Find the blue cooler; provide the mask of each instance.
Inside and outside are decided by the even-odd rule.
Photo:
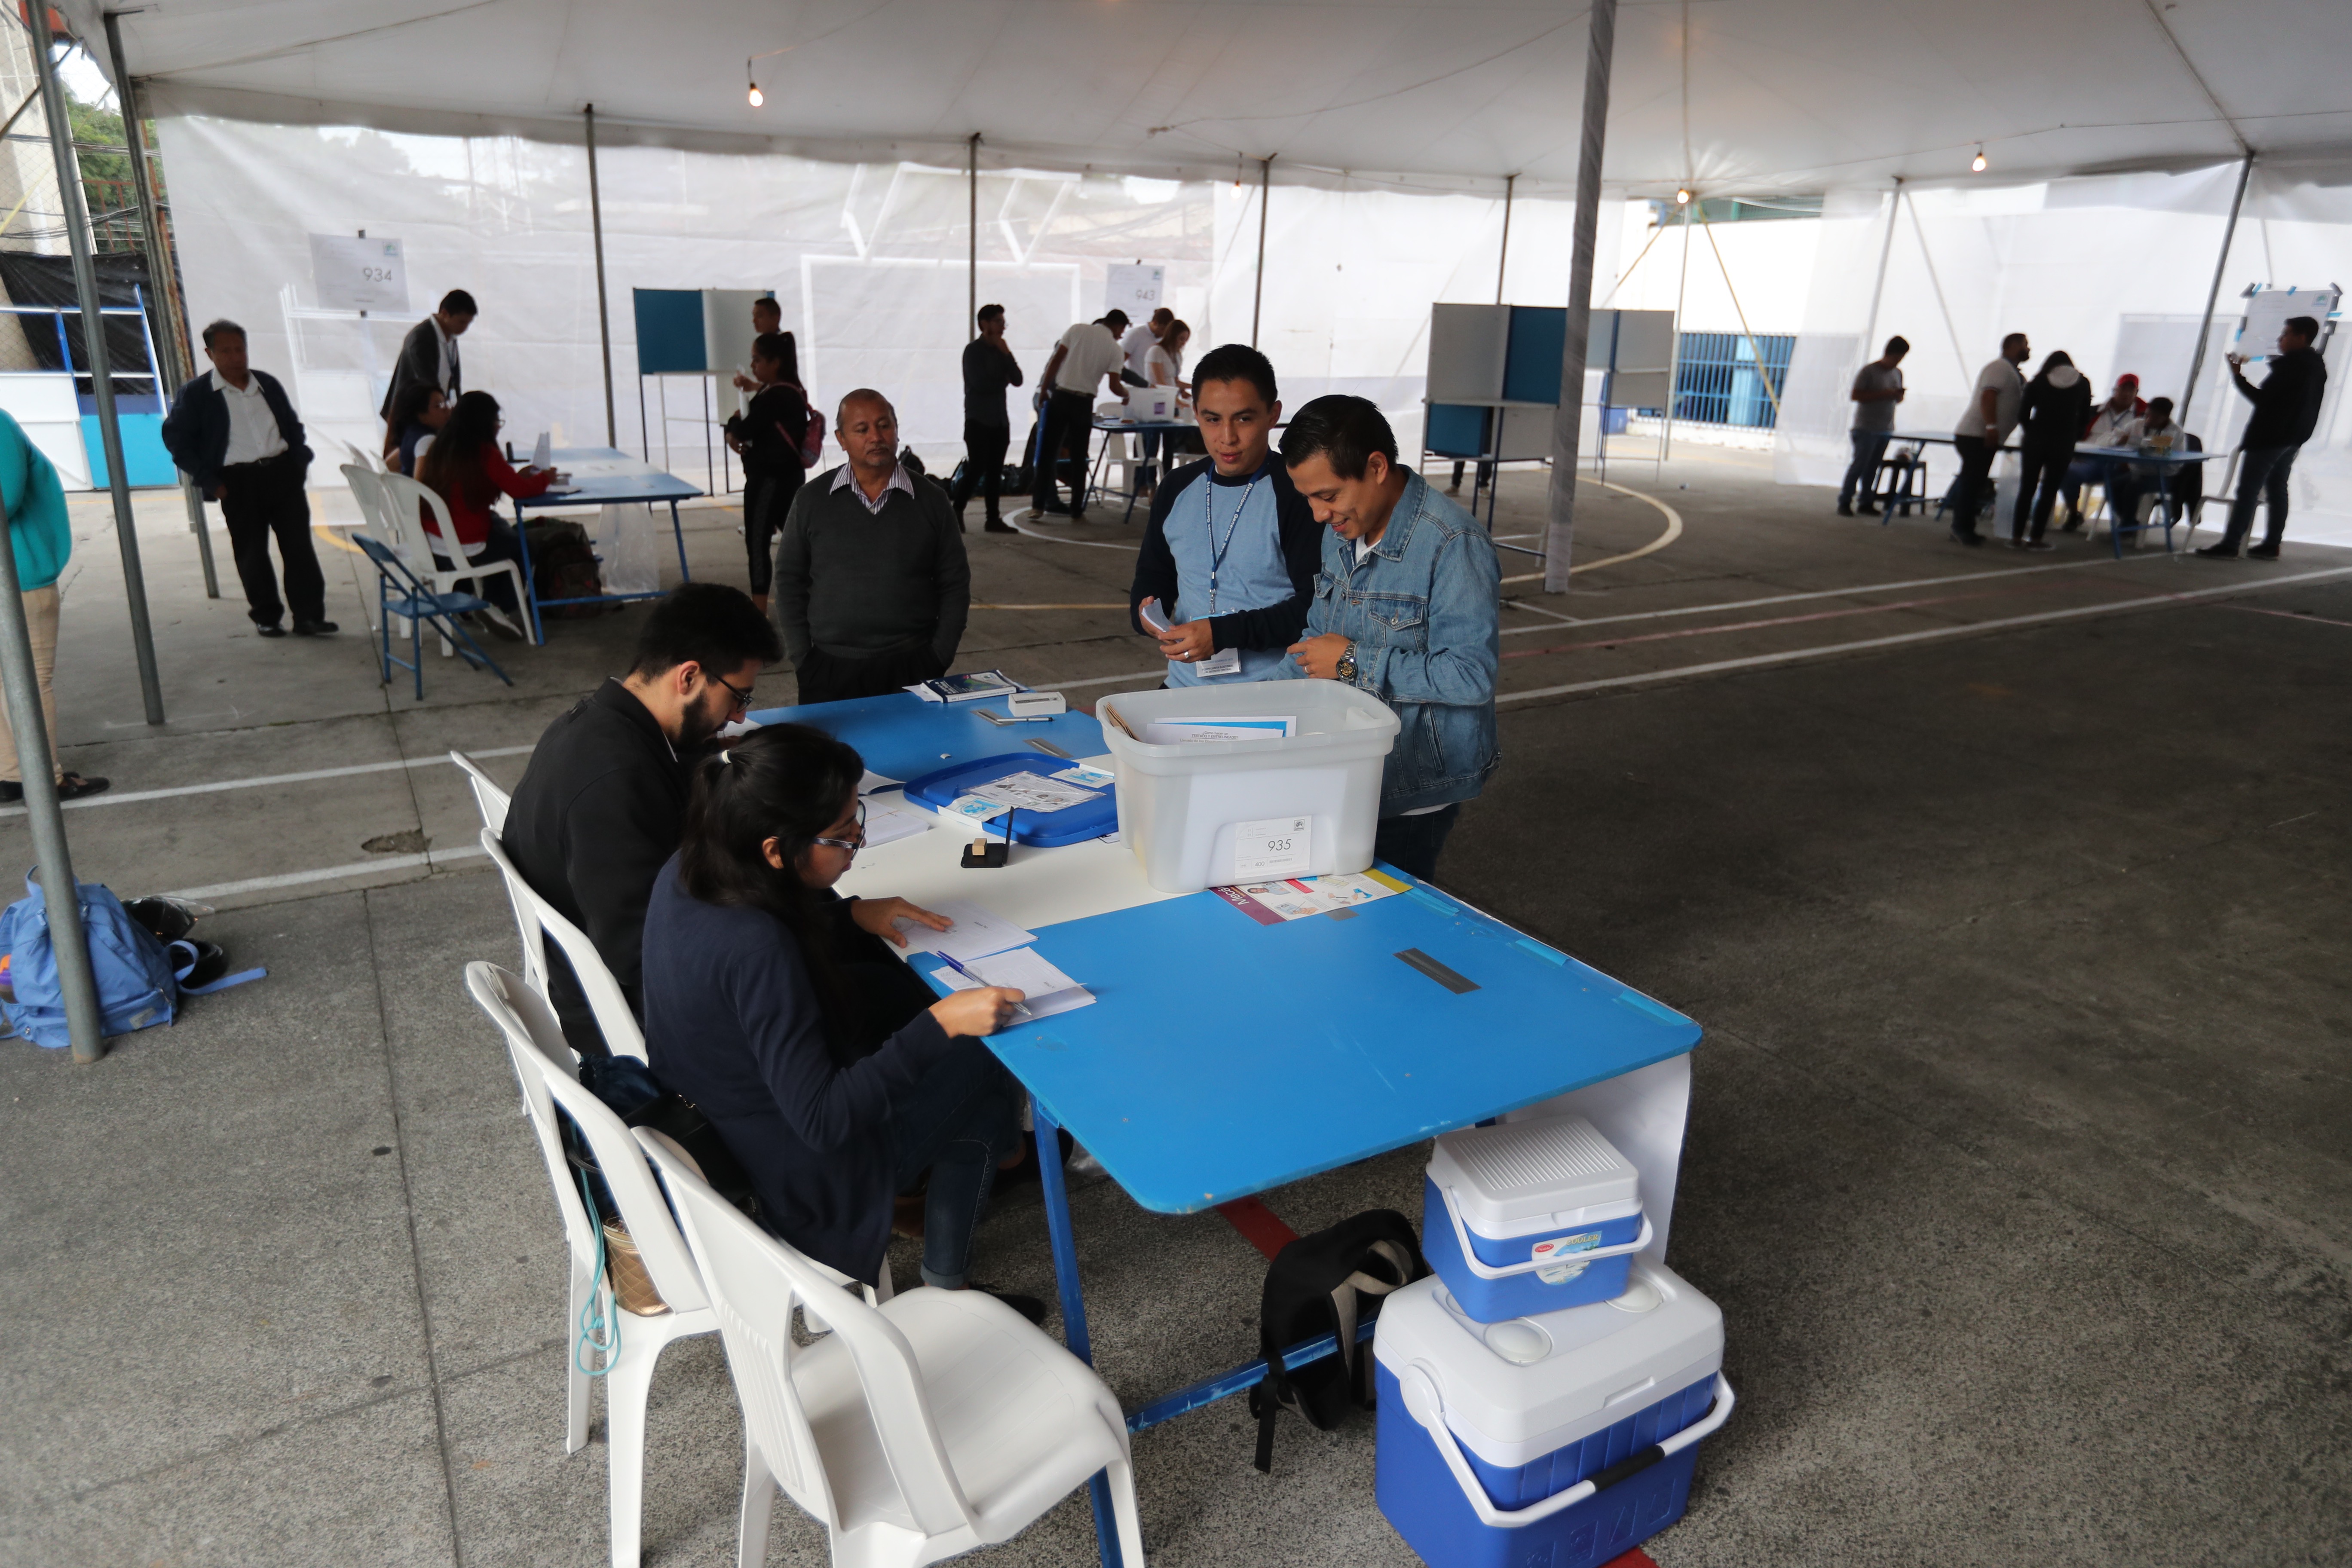
[[[1625,1289],[1631,1256],[1648,1245],[1653,1233],[1643,1214],[1636,1169],[1582,1116],[1559,1115],[1452,1131],[1438,1138],[1425,1175],[1423,1255],[1465,1314],[1481,1322],[1496,1322],[1608,1300]]]
[[[1424,1279],[1385,1299],[1373,1343],[1378,1401],[1377,1501],[1384,1516],[1431,1568],[1595,1568],[1680,1519],[1687,1502],[1698,1442],[1728,1419],[1734,1394],[1720,1373],[1724,1338],[1720,1309],[1662,1265],[1643,1258],[1633,1263],[1627,1289],[1610,1301],[1487,1325],[1464,1314],[1438,1279]]]

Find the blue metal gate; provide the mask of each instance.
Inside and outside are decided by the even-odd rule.
[[[1759,335],[1752,340],[1747,334],[1733,332],[1682,332],[1675,417],[1679,421],[1769,430],[1777,424],[1772,395],[1783,392],[1795,335]],[[1759,348],[1763,356],[1760,368],[1757,355]],[[1770,393],[1763,383],[1769,376]]]

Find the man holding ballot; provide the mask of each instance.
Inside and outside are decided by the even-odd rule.
[[[1158,638],[1171,688],[1277,679],[1288,647],[1304,627],[1321,550],[1320,527],[1269,446],[1281,407],[1273,369],[1264,354],[1246,345],[1226,344],[1203,357],[1195,372],[1195,406],[1208,459],[1177,469],[1155,492],[1130,593],[1131,617],[1138,631]]]
[[[1384,766],[1375,857],[1421,879],[1429,879],[1464,801],[1476,797],[1498,762],[1494,685],[1498,663],[1498,562],[1491,539],[1479,521],[1398,462],[1394,433],[1375,405],[1360,397],[1334,395],[1313,399],[1292,418],[1280,445],[1286,472],[1318,523],[1328,525],[1301,641],[1290,647],[1275,678],[1339,679],[1378,697],[1398,713],[1402,727]]]

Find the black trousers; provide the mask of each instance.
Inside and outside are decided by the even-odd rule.
[[[298,623],[325,620],[325,583],[314,550],[301,461],[289,454],[265,462],[232,466],[222,469],[219,498],[237,573],[248,604],[248,615],[257,626],[278,626],[289,605]],[[281,601],[269,547],[274,535],[283,564],[284,597]]]
[[[2281,541],[2288,516],[2290,497],[2289,477],[2300,447],[2244,448],[2241,461],[2238,490],[2230,513],[2221,548],[2235,552],[2251,532],[2255,510],[2266,500],[2269,507],[2263,545],[2274,549]]]
[[[2028,537],[2036,542],[2042,539],[2058,495],[2064,487],[2074,452],[2071,445],[2043,447],[2028,444],[2021,446],[2019,488],[2012,512],[2011,539]]]
[[[1383,817],[1377,822],[1374,857],[1423,881],[1433,879],[1439,854],[1461,815],[1461,803],[1454,803],[1437,811],[1421,815]]]
[[[780,473],[747,473],[744,495],[745,534],[751,593],[756,595],[769,594],[772,581],[774,536],[782,526],[805,476],[796,466]]]
[[[523,565],[522,547],[513,527],[494,514],[485,545],[467,563],[486,566],[494,562],[509,562],[520,567]],[[515,586],[515,578],[502,573],[471,580],[472,591],[511,617],[519,617],[521,613]],[[443,571],[460,570],[457,562],[437,551],[434,554],[435,564]]]
[[[1033,502],[1038,511],[1053,510],[1057,504],[1055,476],[1061,456],[1066,454],[1076,465],[1070,510],[1074,515],[1084,510],[1088,461],[1091,447],[1093,403],[1090,394],[1055,390],[1051,394],[1045,413],[1045,431],[1036,471]]]
[[[918,681],[932,679],[945,673],[946,667],[926,641],[899,648],[865,656],[832,653],[814,647],[797,668],[797,703],[803,705],[890,694]]]
[[[966,424],[963,434],[966,454],[963,474],[950,490],[950,501],[960,515],[977,489],[983,499],[987,521],[999,521],[1003,466],[1012,438],[1009,426]]]
[[[1996,450],[1980,437],[1956,436],[1954,445],[1960,462],[1960,472],[1949,495],[1953,512],[1952,531],[1967,538],[1978,537],[1977,524]]]

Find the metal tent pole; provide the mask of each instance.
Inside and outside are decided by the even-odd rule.
[[[171,255],[165,247],[147,163],[143,110],[125,62],[117,12],[109,11],[103,18],[131,160],[135,196],[140,211],[150,279],[164,326],[165,353],[152,356],[162,400],[167,406],[177,395],[184,380],[180,359],[186,339],[184,323],[178,323]],[[197,542],[207,598],[220,598],[217,574],[200,495],[186,474],[178,475],[192,531]]]
[[[1579,168],[1559,397],[1554,418],[1548,528],[1545,542],[1544,592],[1556,594],[1569,588],[1585,367],[1591,311],[1591,296],[1611,78],[1616,0],[1592,0],[1582,112],[1582,140]]]
[[[608,447],[617,448],[617,439],[604,251],[601,215],[601,197],[593,103],[583,108],[599,312],[600,336]]]
[[[975,131],[968,138],[968,299],[967,320],[968,342],[977,338],[977,151],[982,136]]]
[[[1507,176],[1505,202],[1503,207],[1501,241],[1498,251],[1497,280],[1496,297],[1496,305],[1504,304],[1508,241],[1513,195],[1516,179],[1516,174]]]
[[[50,755],[50,742],[37,683],[13,549],[12,531],[4,510],[0,510],[0,675],[19,762],[24,795],[75,1060],[87,1063],[98,1060],[103,1052],[100,1014]]]
[[[1273,159],[1269,156],[1261,160],[1261,207],[1255,272],[1254,282],[1253,320],[1250,345],[1255,348],[1258,345],[1263,291],[1266,233],[1267,206],[1270,191],[1270,165]]]
[[[2243,199],[2256,155],[2249,150],[2242,161],[2213,274],[2188,382],[2176,412],[2176,422],[2183,431],[2188,428],[2188,418],[2206,354],[2206,345]]]
[[[83,194],[63,94],[57,79],[47,4],[27,6],[50,137],[85,334],[85,347],[111,493],[134,647],[147,723],[160,726],[165,718],[128,483]]]
[[[1679,362],[1690,247],[1689,229],[1691,208],[1697,199],[1695,194],[1682,206],[1682,251],[1670,354],[1668,397],[1662,439],[1660,464],[1671,458],[1671,438],[1679,400]]]
[[[1876,357],[1872,352],[1883,295],[1884,285],[1888,271],[1892,245],[1903,194],[1903,175],[1895,177],[1895,192],[1889,205],[1886,229],[1884,238],[1861,346],[1865,363]]]

